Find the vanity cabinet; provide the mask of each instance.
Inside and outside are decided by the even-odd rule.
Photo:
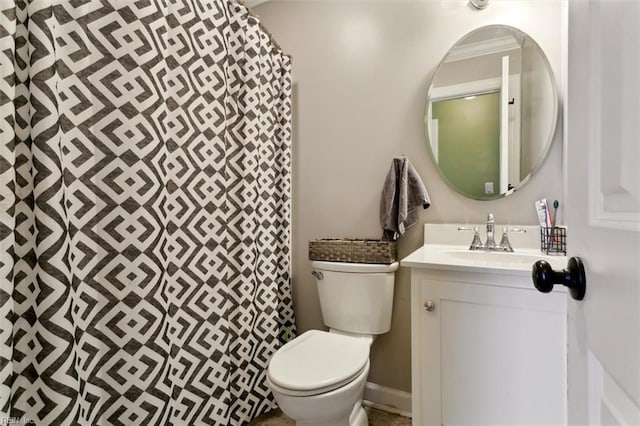
[[[483,268],[461,268],[408,262],[411,267],[412,363],[412,397],[413,425],[555,425],[566,424],[566,292],[539,293],[533,287],[530,273],[523,267],[521,271],[495,270],[485,273]]]

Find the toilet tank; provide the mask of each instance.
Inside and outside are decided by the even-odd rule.
[[[312,261],[313,274],[316,279],[322,313],[325,325],[331,328],[351,333],[375,335],[385,333],[390,329],[393,303],[395,272],[399,266],[397,262],[389,265],[383,264],[362,264],[316,261]]]

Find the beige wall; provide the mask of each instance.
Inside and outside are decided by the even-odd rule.
[[[560,131],[544,165],[524,188],[506,199],[484,202],[467,199],[453,192],[441,179],[430,160],[424,136],[424,100],[429,81],[441,58],[454,43],[470,30],[486,24],[508,24],[519,28],[531,35],[547,53],[559,82],[561,74],[560,65],[561,31],[560,0],[503,1],[495,0],[484,10],[476,10],[464,2],[451,0],[399,1],[338,1],[272,0],[253,9],[285,51],[292,55],[294,80],[293,261],[293,285],[295,309],[299,331],[323,327],[317,293],[307,257],[307,244],[310,239],[326,237],[379,237],[378,206],[381,187],[393,156],[405,154],[422,176],[431,196],[432,206],[421,212],[420,222],[483,222],[488,211],[495,213],[498,224],[536,224],[533,201],[542,197],[562,199],[562,167]],[[392,329],[374,343],[369,381],[404,391],[411,390],[410,351],[410,272],[401,267],[397,275]],[[399,256],[404,257],[421,245],[423,237],[422,226],[412,227],[399,243]]]
[[[524,178],[532,168],[542,161],[545,153],[546,146],[531,141],[545,140],[550,131],[551,124],[548,118],[552,113],[549,109],[553,106],[548,101],[553,95],[553,87],[549,86],[546,74],[546,65],[543,59],[538,53],[537,47],[531,43],[526,43],[522,50],[523,66],[521,83],[522,97],[522,127],[521,131],[522,143],[522,154],[521,169]]]

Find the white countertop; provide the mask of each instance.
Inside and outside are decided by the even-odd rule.
[[[476,251],[469,250],[468,246],[439,244],[426,244],[400,261],[401,266],[406,267],[489,273],[516,275],[530,275],[534,263],[538,260],[545,260],[555,269],[559,270],[565,268],[567,263],[567,256],[551,256],[543,254],[539,249],[518,249],[513,253]]]
[[[474,233],[458,231],[458,227],[480,227],[481,238],[484,243],[486,236],[485,225],[479,224],[466,224],[453,223],[449,224],[424,224],[424,245],[416,250],[408,256],[401,260],[400,265],[404,267],[437,269],[469,272],[518,275],[531,275],[533,264],[538,260],[545,260],[556,270],[563,270],[567,264],[567,256],[547,255],[540,250],[540,228],[536,226],[501,225],[496,223],[495,240],[499,243],[502,233],[502,227],[525,229],[526,233],[513,233],[508,235],[515,253],[478,251],[468,250]]]

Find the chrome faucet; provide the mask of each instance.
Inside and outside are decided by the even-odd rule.
[[[489,213],[487,218],[486,229],[486,241],[484,247],[485,251],[486,250],[492,251],[496,249],[495,235],[495,221],[493,213]]]
[[[468,250],[496,251],[513,252],[513,249],[508,238],[508,233],[513,232],[521,232],[526,233],[526,229],[514,228],[503,228],[503,234],[499,246],[495,241],[495,218],[493,214],[489,213],[487,218],[486,229],[486,241],[483,245],[479,234],[479,229],[477,226],[472,228],[464,227],[459,227],[458,230],[472,230],[474,233],[473,240]]]

